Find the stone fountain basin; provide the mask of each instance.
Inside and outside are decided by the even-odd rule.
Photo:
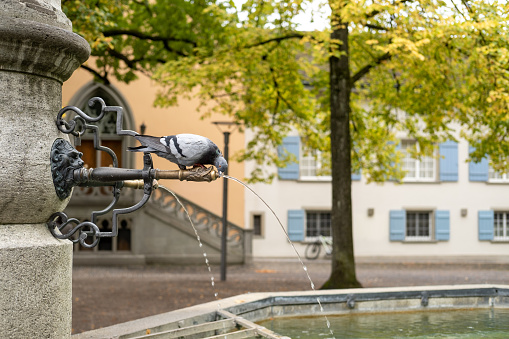
[[[174,337],[197,338],[215,338],[215,334],[224,333],[236,326],[243,328],[237,332],[231,332],[227,335],[222,334],[220,338],[248,338],[252,337],[285,338],[253,323],[263,320],[276,317],[319,315],[364,314],[370,313],[481,308],[509,308],[509,285],[448,285],[446,286],[432,286],[354,289],[316,291],[252,293],[240,295],[136,320],[74,335],[72,339],[113,338],[170,338]],[[322,312],[316,298],[319,298],[323,308]]]

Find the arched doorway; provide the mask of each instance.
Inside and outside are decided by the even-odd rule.
[[[69,104],[79,108],[90,116],[96,116],[96,112],[88,107],[88,101],[94,97],[99,97],[103,99],[108,106],[118,106],[123,107],[123,129],[136,130],[134,119],[131,109],[127,101],[120,92],[112,85],[106,86],[96,82],[89,82],[78,91],[72,98]],[[133,138],[127,138],[116,135],[116,112],[108,112],[104,118],[98,122],[98,125],[101,136],[102,145],[110,148],[114,151],[118,158],[120,167],[127,168],[133,168],[134,162],[134,157],[132,152],[126,152],[128,146],[134,146],[136,143]],[[83,159],[86,165],[92,168],[109,166],[112,162],[109,156],[103,152],[96,151],[93,146],[92,133],[86,133],[82,138],[82,146],[75,146],[79,151],[83,153]]]

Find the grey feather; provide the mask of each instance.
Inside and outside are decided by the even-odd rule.
[[[181,168],[185,168],[185,166],[201,165],[210,164],[215,166],[219,172],[225,172],[228,166],[226,161],[217,147],[212,141],[205,137],[199,135],[189,134],[174,135],[158,137],[143,135],[134,136],[143,146],[129,148],[130,151],[139,152],[148,152],[153,153],[170,161],[177,164]]]

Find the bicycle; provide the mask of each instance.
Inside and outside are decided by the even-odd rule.
[[[320,235],[316,241],[308,244],[306,247],[305,251],[305,255],[306,259],[313,260],[318,258],[320,254],[321,248],[323,247],[326,255],[331,255],[332,253],[332,238],[323,236],[324,235]]]

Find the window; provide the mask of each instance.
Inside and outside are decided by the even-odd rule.
[[[253,235],[256,236],[260,237],[263,236],[263,218],[262,214],[252,214],[252,218],[251,222],[252,222]]]
[[[490,163],[488,158],[483,158],[481,161],[476,163],[472,161],[469,164],[469,180],[479,182],[485,182],[487,181],[493,183],[509,183],[509,176],[507,172],[500,172],[491,167]],[[470,153],[476,149],[471,146],[470,147]]]
[[[508,177],[507,173],[502,173],[495,171],[490,165],[488,175],[488,180],[491,182],[498,182],[500,183],[505,182],[509,182],[509,175]]]
[[[310,211],[306,211],[306,238],[314,238],[322,235],[327,237],[331,237],[331,216],[330,212]]]
[[[288,163],[283,167],[278,167],[278,176],[280,180],[302,180],[325,181],[331,181],[331,165],[329,156],[318,151],[311,151],[303,155],[300,139],[298,136],[288,136],[283,139],[283,143],[278,148],[278,155],[281,159],[285,159],[288,154],[292,155],[296,161]],[[359,170],[355,173],[352,173],[352,180],[361,180],[361,174]]]
[[[431,240],[431,230],[432,226],[431,221],[431,212],[416,212],[406,211],[406,240],[413,240],[422,241]]]
[[[478,211],[478,221],[479,241],[503,241],[505,242],[509,241],[509,211],[501,211],[486,210],[482,211]]]
[[[416,142],[408,140],[401,140],[401,149],[404,155],[402,167],[406,174],[404,181],[434,181],[436,177],[436,161],[435,157],[431,156],[424,156],[418,159],[415,158],[412,153],[412,149],[416,147]]]
[[[308,152],[301,157],[300,166],[300,178],[305,180],[306,179],[321,179],[330,180],[330,167],[326,164],[325,160],[320,151],[316,151],[312,152]]]
[[[406,241],[410,242],[415,241],[427,241],[431,242],[440,241],[449,241],[450,235],[450,214],[448,210],[419,211],[411,210],[391,210],[389,213],[389,221],[390,241]]]
[[[494,212],[494,233],[493,240],[499,240],[508,241],[509,239],[509,229],[508,225],[509,221],[509,212],[496,212],[498,211]]]

